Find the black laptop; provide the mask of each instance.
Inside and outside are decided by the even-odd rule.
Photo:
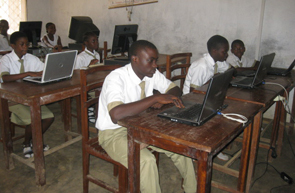
[[[230,82],[231,85],[236,87],[249,88],[253,88],[258,85],[263,83],[264,80],[267,75],[267,71],[268,71],[271,65],[275,55],[274,53],[266,55],[265,55],[262,57],[258,67],[255,73],[254,77],[237,76],[237,77]]]
[[[202,104],[199,104],[195,102],[187,100],[183,100],[183,105],[184,103],[185,108],[181,109],[174,106],[158,114],[158,116],[168,119],[172,121],[186,124],[194,126],[198,126],[203,124],[215,115],[219,111],[220,111],[227,106],[223,104],[226,94],[227,90],[229,86],[229,82],[231,81],[234,69],[230,69],[225,72],[221,74],[218,74],[211,78]]]
[[[294,60],[291,64],[288,69],[280,68],[271,67],[268,71],[268,74],[273,75],[283,76],[287,76],[291,71],[294,67],[295,65],[295,58]]]
[[[254,77],[256,72],[255,70],[245,70],[241,71],[238,71],[236,75],[239,76],[241,76]],[[271,63],[268,63],[267,68],[268,68],[268,72],[271,68],[271,66],[273,61],[269,62]],[[271,54],[275,56],[275,53],[271,53]]]

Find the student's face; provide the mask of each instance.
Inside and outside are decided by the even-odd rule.
[[[23,38],[19,38],[16,42],[16,44],[11,44],[11,45],[15,52],[18,57],[20,58],[27,53],[29,42],[28,44],[28,39],[25,37],[21,37]]]
[[[6,22],[2,22],[4,21],[0,22],[0,28],[1,34],[6,35],[7,34],[7,30],[9,29],[8,23]]]
[[[241,58],[243,55],[245,51],[245,49],[244,45],[238,44],[234,44],[231,50],[232,53],[240,59],[241,59]]]
[[[52,25],[50,25],[47,29],[47,33],[50,34],[55,34],[56,32],[56,28],[54,24]]]
[[[97,50],[98,48],[98,37],[96,36],[90,36],[86,42],[85,43],[86,46],[88,50],[93,51],[93,50]]]
[[[218,49],[213,49],[211,54],[212,58],[216,61],[214,62],[220,61],[218,62],[222,62],[226,60],[228,56],[229,45],[227,44],[223,44],[221,45],[220,45]]]
[[[139,78],[142,79],[146,76],[148,77],[152,77],[156,71],[157,65],[156,63],[158,59],[158,51],[154,49],[148,48],[146,48],[139,51],[138,50],[137,56],[133,56],[131,57],[133,69]]]

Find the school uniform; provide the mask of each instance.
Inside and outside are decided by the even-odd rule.
[[[42,46],[47,47],[52,47],[52,48],[57,45],[58,45],[58,40],[59,36],[55,34],[53,34],[53,38],[54,37],[53,41],[49,38],[47,34],[45,34],[41,40],[42,44],[43,42]],[[46,43],[44,39],[45,35],[47,37],[47,41],[51,44],[51,46]]]
[[[9,41],[10,39],[10,35],[8,35],[8,37],[3,36],[5,35],[0,34],[0,51],[10,51],[12,50],[12,46],[11,48]]]
[[[193,62],[189,68],[188,73],[185,80],[183,90],[183,94],[188,94],[190,91],[190,87],[195,88],[199,87],[205,84],[209,79],[213,77],[215,73],[222,73],[226,71],[230,67],[228,63],[224,61],[225,62],[217,62],[215,63],[213,58],[211,57],[209,53],[203,55],[203,57],[198,60],[194,62]],[[217,65],[217,66],[214,65],[218,64]]]
[[[121,163],[127,168],[128,166],[128,149],[127,130],[126,128],[112,122],[109,112],[111,109],[121,104],[126,104],[138,101],[143,97],[140,83],[145,82],[144,91],[146,97],[153,95],[153,88],[164,94],[176,85],[169,80],[157,70],[152,78],[146,77],[142,80],[140,80],[133,70],[131,64],[127,64],[127,65],[113,71],[106,77],[99,100],[99,108],[96,126],[99,130],[99,142],[111,158]],[[155,157],[146,147],[140,151],[140,187],[142,193],[157,193],[161,192],[159,184],[159,176]],[[184,188],[185,192],[196,192],[196,184],[195,171],[193,166],[192,159],[187,157],[164,150],[153,146],[148,146],[152,149],[156,151],[165,153],[169,157],[170,157],[180,172],[184,180]]]
[[[241,59],[241,60],[236,56],[232,53],[229,53],[229,55],[226,61],[228,62],[226,63],[228,63],[235,68],[242,67],[252,67],[254,63],[254,60],[252,60],[243,55]]]
[[[20,74],[21,67],[21,63],[19,57],[15,54],[14,49],[12,52],[3,56],[0,61],[0,65],[1,83],[2,81],[2,76],[5,75]],[[31,124],[30,109],[29,107],[24,105],[18,104],[19,105],[10,106],[9,109],[12,112],[11,117],[11,122],[12,122],[19,125],[27,125]],[[24,72],[32,71],[34,72],[38,72],[43,70],[44,68],[44,63],[40,61],[40,59],[33,55],[27,53],[21,58],[23,61],[23,67]],[[50,118],[54,117],[53,113],[44,105],[41,108],[42,115],[42,119]]]
[[[87,67],[90,64],[91,60],[96,59],[98,59],[98,64],[100,60],[100,56],[99,53],[94,50],[94,52],[89,51],[86,47],[85,50],[78,55],[76,60],[75,69],[79,69],[83,67]]]

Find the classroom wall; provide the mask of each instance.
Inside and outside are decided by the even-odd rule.
[[[185,52],[189,51],[193,53],[192,61],[198,59],[202,54],[206,52],[206,42],[212,35],[219,34],[227,38],[230,43],[235,39],[242,39],[246,46],[246,51],[245,55],[254,59],[260,59],[261,56],[275,51],[276,55],[274,62],[274,66],[288,67],[295,57],[294,49],[295,41],[293,37],[295,18],[295,0],[289,0],[205,0],[160,0],[156,3],[142,5],[126,8],[133,11],[130,22],[125,8],[108,9],[108,0],[95,0],[27,0],[28,20],[43,20],[43,33],[45,33],[45,24],[50,21],[55,23],[57,28],[57,32],[61,37],[63,45],[75,42],[68,38],[69,25],[71,16],[88,16],[92,18],[95,25],[100,29],[101,33],[99,40],[101,47],[104,41],[108,41],[108,47],[111,47],[114,29],[114,26],[120,24],[139,24],[138,39],[146,39],[154,43],[158,48],[160,53],[165,53],[170,54],[178,52]]]

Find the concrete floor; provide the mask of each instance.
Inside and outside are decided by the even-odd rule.
[[[39,187],[35,185],[35,177],[33,169],[15,160],[15,169],[9,171],[5,169],[3,159],[3,152],[0,150],[0,193],[21,193],[25,192],[36,193],[82,193],[82,165],[81,140],[61,150],[45,157],[46,173],[46,185]],[[295,134],[284,136],[284,142],[282,155],[272,161],[266,171],[266,160],[267,150],[260,148],[259,150],[254,180],[263,174],[261,178],[256,181],[251,189],[250,193],[295,193],[295,184],[290,185],[283,181],[279,175],[272,166],[273,166],[280,172],[285,172],[295,180],[295,156],[291,148],[290,143],[295,150]],[[163,193],[180,193],[184,191],[181,188],[181,178],[178,172],[170,160],[165,155],[161,155],[159,168],[161,188]],[[52,147],[63,142],[64,139],[59,104],[55,103],[47,106],[52,110],[55,115],[55,120],[53,124],[49,129],[44,136],[45,143]],[[91,170],[93,174],[98,175],[112,183],[117,184],[116,178],[112,177],[112,166],[105,162],[96,158],[91,158]],[[214,170],[213,175],[214,180],[225,184],[232,187],[236,187],[236,178],[227,175]],[[14,143],[14,152],[22,156],[22,140],[19,140]],[[237,151],[240,145],[239,143],[234,143],[231,150],[227,149],[223,151],[231,156]],[[90,183],[90,193],[98,192],[101,193],[109,192],[96,186]],[[213,187],[211,192],[216,193],[221,193],[226,192]],[[235,169],[239,167],[239,159],[231,167]],[[16,132],[22,134],[24,129],[17,128]],[[213,162],[224,163],[215,158]],[[76,125],[75,118],[73,121],[75,131]]]

